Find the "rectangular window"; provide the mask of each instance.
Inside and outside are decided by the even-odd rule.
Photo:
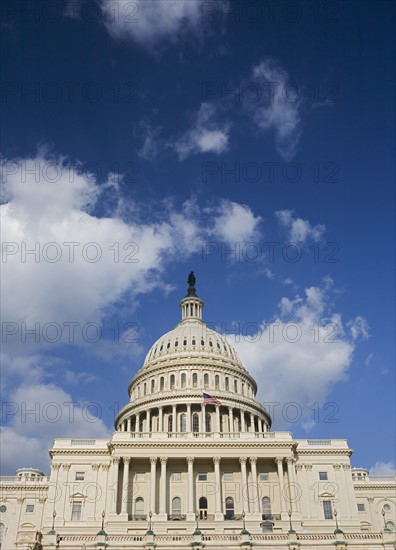
[[[358,503],[357,506],[358,512],[364,512],[365,510],[365,504],[363,503]]]
[[[267,481],[269,478],[269,474],[267,473],[260,473],[259,476],[259,480],[262,481]]]
[[[224,481],[233,481],[233,473],[224,473],[223,476]]]
[[[26,512],[29,513],[33,513],[34,511],[34,505],[30,504],[27,504],[26,507]]]
[[[74,501],[72,505],[72,511],[71,520],[73,521],[77,521],[81,520],[82,502],[78,501]]]
[[[198,473],[198,481],[207,481],[207,473]]]
[[[327,472],[319,472],[319,480],[323,481],[327,481],[328,480],[328,476]]]
[[[181,473],[179,472],[173,472],[172,475],[172,481],[177,482],[181,481]]]
[[[136,472],[135,476],[135,480],[138,481],[145,481],[145,473],[143,472]]]
[[[83,472],[76,472],[75,477],[75,481],[84,481],[85,477],[85,473]]]
[[[331,501],[326,501],[328,500],[324,501],[323,502],[323,507],[324,515],[324,519],[333,519],[332,506]]]

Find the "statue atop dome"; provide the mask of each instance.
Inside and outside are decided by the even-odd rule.
[[[188,291],[188,296],[196,296],[196,290],[195,288],[196,278],[193,271],[191,271],[188,277],[188,279],[187,281],[189,286]]]

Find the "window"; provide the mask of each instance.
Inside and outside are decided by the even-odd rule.
[[[175,389],[175,375],[172,374],[170,377],[170,389],[173,390]]]
[[[236,379],[234,381],[234,392],[237,393],[238,393],[238,383]]]
[[[181,388],[186,388],[186,373],[182,373],[181,376]]]
[[[198,473],[198,481],[207,481],[207,473]]]
[[[211,416],[208,412],[208,414],[206,414],[205,422],[205,426],[206,432],[211,432]]]
[[[391,509],[390,505],[389,504],[385,504],[383,507],[383,509],[385,512],[389,512]]]
[[[204,375],[204,388],[207,389],[209,388],[209,376],[206,372]]]
[[[219,375],[216,375],[215,378],[215,389],[218,390],[219,390],[220,384],[219,379]]]
[[[74,521],[78,521],[81,519],[82,503],[81,501],[74,501],[72,504],[72,511],[71,520]]]
[[[245,386],[243,382],[241,385],[241,394],[244,395],[245,395]]]
[[[1,513],[5,513],[7,511],[7,507],[5,505],[1,505],[0,507],[0,511]]]
[[[0,549],[1,547],[1,543],[2,545],[5,529],[5,525],[2,523],[0,523]]]
[[[135,505],[135,516],[140,519],[144,519],[144,500],[142,497],[138,497],[136,500]]]
[[[324,519],[333,519],[333,517],[331,501],[325,500],[323,503]]]
[[[193,388],[197,388],[198,382],[198,378],[197,373],[193,373],[192,380],[192,384]]]
[[[26,507],[26,512],[29,513],[33,513],[34,511],[34,505],[30,504],[27,504]]]
[[[138,481],[145,481],[145,473],[143,472],[136,472],[135,476],[135,480]]]
[[[155,379],[151,380],[151,393],[154,393],[155,391],[155,380],[153,380]]]
[[[262,511],[263,519],[266,520],[271,519],[271,502],[269,497],[267,496],[266,496],[262,498]]]
[[[199,513],[200,519],[207,519],[207,510],[208,504],[207,506],[207,501],[206,497],[200,497],[199,502]]]
[[[164,377],[161,377],[160,380],[160,391],[163,391],[164,389]]]
[[[226,481],[233,481],[233,473],[224,473],[223,476],[223,480]]]
[[[173,416],[171,413],[168,417],[168,432],[172,432],[173,428]]]
[[[147,385],[148,384],[144,383],[143,388],[143,395],[146,395],[147,391]]]
[[[392,532],[395,531],[395,524],[391,521],[387,521],[386,524],[386,528],[390,531]]]
[[[174,497],[172,500],[172,515],[175,517],[180,517],[181,515],[181,501],[180,497]]]
[[[358,503],[357,506],[358,512],[364,512],[365,510],[365,504],[363,503]]]
[[[227,376],[225,379],[225,390],[228,391],[229,391],[229,379]]]
[[[181,472],[173,472],[172,475],[172,481],[175,482],[180,482],[181,480]]]
[[[327,472],[319,472],[319,480],[323,481],[327,481],[328,480],[328,476]]]
[[[85,473],[83,472],[76,472],[75,477],[75,481],[84,481],[85,477]]]
[[[193,432],[199,432],[199,418],[198,413],[194,413],[192,418],[193,420]]]
[[[267,481],[269,478],[269,474],[267,473],[260,473],[259,476],[259,480],[262,481]]]
[[[232,497],[227,497],[225,500],[225,511],[226,509],[225,519],[232,519],[234,516],[234,501]]]
[[[183,412],[180,416],[180,432],[186,432],[186,414],[184,413]]]

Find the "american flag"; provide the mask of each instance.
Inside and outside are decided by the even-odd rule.
[[[206,393],[203,393],[203,399],[205,404],[215,404],[220,405],[220,401],[217,398],[210,395]]]

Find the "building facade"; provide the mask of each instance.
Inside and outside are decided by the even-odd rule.
[[[50,476],[30,468],[18,470],[16,476],[1,478],[0,525],[1,550],[57,548],[67,550],[106,548],[118,550],[156,548],[163,550],[197,548],[228,549],[248,548],[269,549],[334,549],[374,550],[395,548],[396,477],[370,477],[367,470],[351,468],[351,451],[346,440],[294,439],[290,432],[271,432],[271,416],[255,398],[257,386],[231,345],[202,321],[203,302],[196,294],[194,278],[189,278],[188,294],[180,302],[182,318],[177,326],[158,340],[149,351],[143,365],[129,385],[129,401],[118,414],[112,439],[57,439],[49,452],[52,460]]]

